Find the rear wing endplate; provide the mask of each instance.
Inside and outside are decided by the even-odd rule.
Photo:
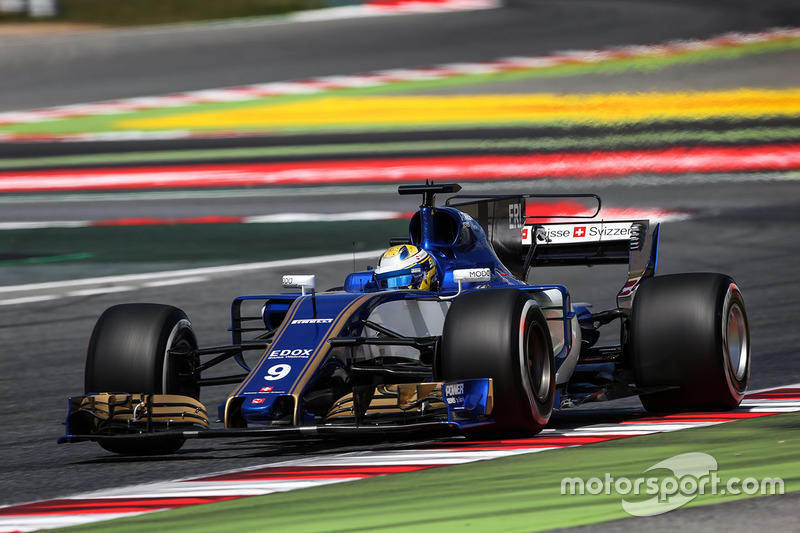
[[[597,219],[601,206],[601,198],[592,194],[556,195],[531,194],[527,195],[474,196],[462,195],[448,199],[447,204],[468,214],[481,225],[501,262],[520,280],[526,281],[530,268],[534,266],[628,264],[628,278],[617,298],[619,307],[630,307],[633,295],[641,280],[654,276],[656,270],[659,223],[651,227],[648,220],[620,220],[606,221]],[[565,202],[582,207],[568,215],[553,212],[531,215],[526,214],[528,198],[538,202]]]

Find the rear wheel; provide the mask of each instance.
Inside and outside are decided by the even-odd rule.
[[[544,428],[552,413],[555,388],[555,372],[551,340],[546,321],[540,309],[530,294],[516,289],[493,289],[463,294],[454,300],[447,314],[443,330],[441,354],[441,373],[444,381],[478,378],[493,378],[494,404],[492,416],[501,431],[534,434]]]
[[[176,355],[181,352],[188,353],[197,346],[197,341],[189,320],[183,311],[171,306],[156,304],[122,304],[107,309],[98,320],[92,333],[87,353],[85,376],[85,392],[116,392],[154,394],[174,394],[199,398],[199,389],[192,377],[192,372],[198,361],[196,357]],[[115,453],[146,455],[176,452],[183,444],[185,439],[165,438],[145,442],[121,439],[101,442],[102,448]]]
[[[640,395],[641,402],[649,412],[663,412],[717,410],[729,410],[739,405],[746,391],[750,370],[750,346],[748,322],[742,295],[735,283],[730,277],[721,274],[691,273],[655,277],[644,282],[637,291],[633,305],[630,324],[631,348],[637,385],[641,387],[678,387],[672,389]]]

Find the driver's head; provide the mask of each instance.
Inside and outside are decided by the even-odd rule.
[[[409,289],[432,290],[436,276],[436,269],[434,260],[426,251],[409,244],[405,244],[389,248],[380,258],[374,273],[379,286],[383,289]]]

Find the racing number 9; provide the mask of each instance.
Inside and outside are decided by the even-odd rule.
[[[291,366],[287,364],[278,364],[271,367],[267,370],[267,375],[263,376],[265,380],[271,380],[269,381],[279,380],[285,377],[289,374],[291,370]]]

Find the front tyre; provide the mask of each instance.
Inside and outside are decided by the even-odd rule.
[[[479,378],[493,378],[494,404],[492,416],[501,432],[536,434],[544,428],[552,414],[555,388],[555,368],[549,331],[546,320],[536,302],[530,294],[516,289],[488,289],[463,294],[454,300],[446,316],[442,335],[441,364],[442,379],[448,381]]]
[[[675,387],[669,390],[639,395],[643,405],[650,412],[728,410],[737,407],[744,396],[749,381],[750,367],[750,347],[749,330],[743,297],[733,279],[721,274],[691,273],[655,277],[644,282],[637,291],[631,313],[631,348],[637,385],[641,387]]]
[[[178,308],[166,305],[144,303],[140,304],[124,304],[111,307],[102,314],[95,325],[88,347],[85,371],[85,392],[116,392],[154,394],[174,394],[199,398],[199,388],[192,377],[198,358],[190,354],[197,346],[197,340],[187,316]],[[102,448],[115,453],[146,455],[175,452],[183,445],[184,439],[167,438],[154,440],[143,449],[143,443],[126,440],[100,442]]]

